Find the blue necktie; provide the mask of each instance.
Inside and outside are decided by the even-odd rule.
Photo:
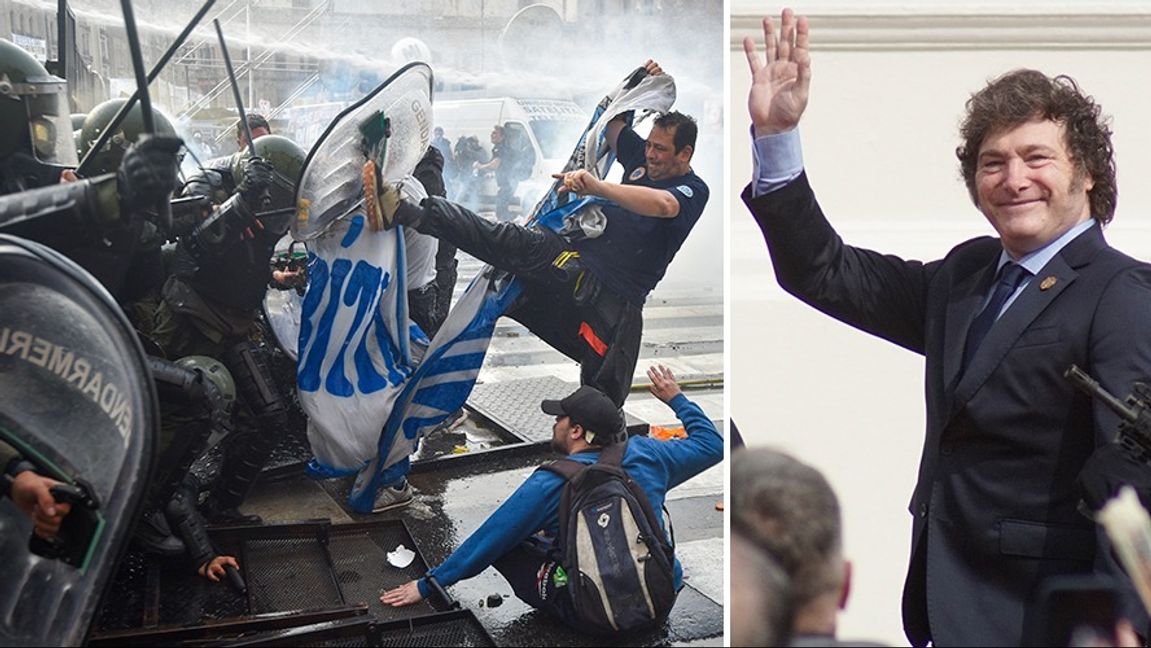
[[[1008,262],[1000,269],[999,277],[990,301],[973,322],[968,332],[964,353],[963,366],[967,367],[978,348],[992,327],[1005,303],[1029,274],[1025,268],[1013,262]]]

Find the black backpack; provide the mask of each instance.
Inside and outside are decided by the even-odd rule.
[[[666,539],[658,518],[642,489],[620,465],[628,444],[624,442],[604,447],[597,462],[589,465],[564,458],[540,468],[561,475],[566,481],[561,496],[559,515],[559,536],[553,549],[554,555],[566,572],[569,595],[580,629],[594,634],[613,634],[650,627],[665,619],[675,603],[677,592],[674,586],[674,539],[670,544]]]

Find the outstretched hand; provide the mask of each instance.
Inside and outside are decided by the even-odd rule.
[[[411,605],[420,602],[423,598],[418,587],[417,581],[413,580],[392,590],[389,590],[380,597],[380,601],[385,605],[396,607]]]
[[[776,36],[771,18],[763,18],[765,57],[761,60],[752,37],[745,37],[743,44],[752,77],[748,101],[749,112],[756,136],[785,132],[797,126],[808,102],[811,76],[808,20],[804,17],[796,17],[790,8],[782,12],[780,36]]]
[[[649,389],[651,393],[662,401],[668,403],[682,392],[672,371],[663,365],[656,365],[651,367],[647,370],[647,374],[652,383]]]

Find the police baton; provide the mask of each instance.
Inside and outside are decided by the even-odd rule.
[[[139,37],[130,0],[121,0],[121,5],[124,16],[126,33],[136,79],[142,113],[144,132],[150,136],[155,136],[155,128],[148,86],[148,80],[145,72],[140,45]],[[172,224],[172,214],[169,196],[161,200],[157,206],[157,211],[160,226],[163,231],[170,231]]]
[[[248,123],[237,80],[235,76],[232,64],[220,24],[218,19],[214,19],[213,21],[218,37],[228,78],[232,89],[234,98],[242,129],[247,139],[250,154],[254,156],[254,140],[252,136],[251,129]]]

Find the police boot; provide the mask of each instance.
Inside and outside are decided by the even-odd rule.
[[[259,517],[240,515],[236,509],[243,502],[283,432],[289,428],[286,405],[280,391],[273,378],[267,350],[250,341],[242,340],[227,349],[221,358],[233,376],[240,397],[254,415],[254,430],[248,430],[232,439],[225,449],[223,465],[203,511],[211,523],[260,524]]]
[[[203,521],[195,509],[197,490],[195,483],[186,481],[175,493],[166,505],[165,516],[171,526],[182,539],[191,559],[194,571],[202,566],[213,559],[218,553],[210,542]]]
[[[381,179],[374,161],[369,160],[363,168],[364,206],[370,228],[375,231],[392,228],[397,225],[416,227],[424,211],[420,206],[406,200],[402,194],[398,184]]]
[[[259,516],[240,513],[238,508],[247,497],[278,440],[275,435],[276,430],[283,430],[287,424],[286,414],[282,412],[271,416],[257,417],[256,429],[244,432],[225,448],[223,462],[216,480],[202,510],[208,521],[214,524],[237,525],[257,525],[263,523]]]
[[[250,431],[235,439],[225,449],[224,461],[210,492],[201,509],[204,516],[210,523],[217,525],[259,525],[263,521],[259,516],[241,513],[238,508],[244,500],[262,469],[267,452],[253,452],[253,446],[261,446],[257,439],[263,435],[258,431]]]
[[[144,514],[138,522],[132,536],[132,540],[142,551],[161,556],[172,557],[181,555],[188,549],[182,540],[174,536],[168,523],[161,511],[152,508]]]

